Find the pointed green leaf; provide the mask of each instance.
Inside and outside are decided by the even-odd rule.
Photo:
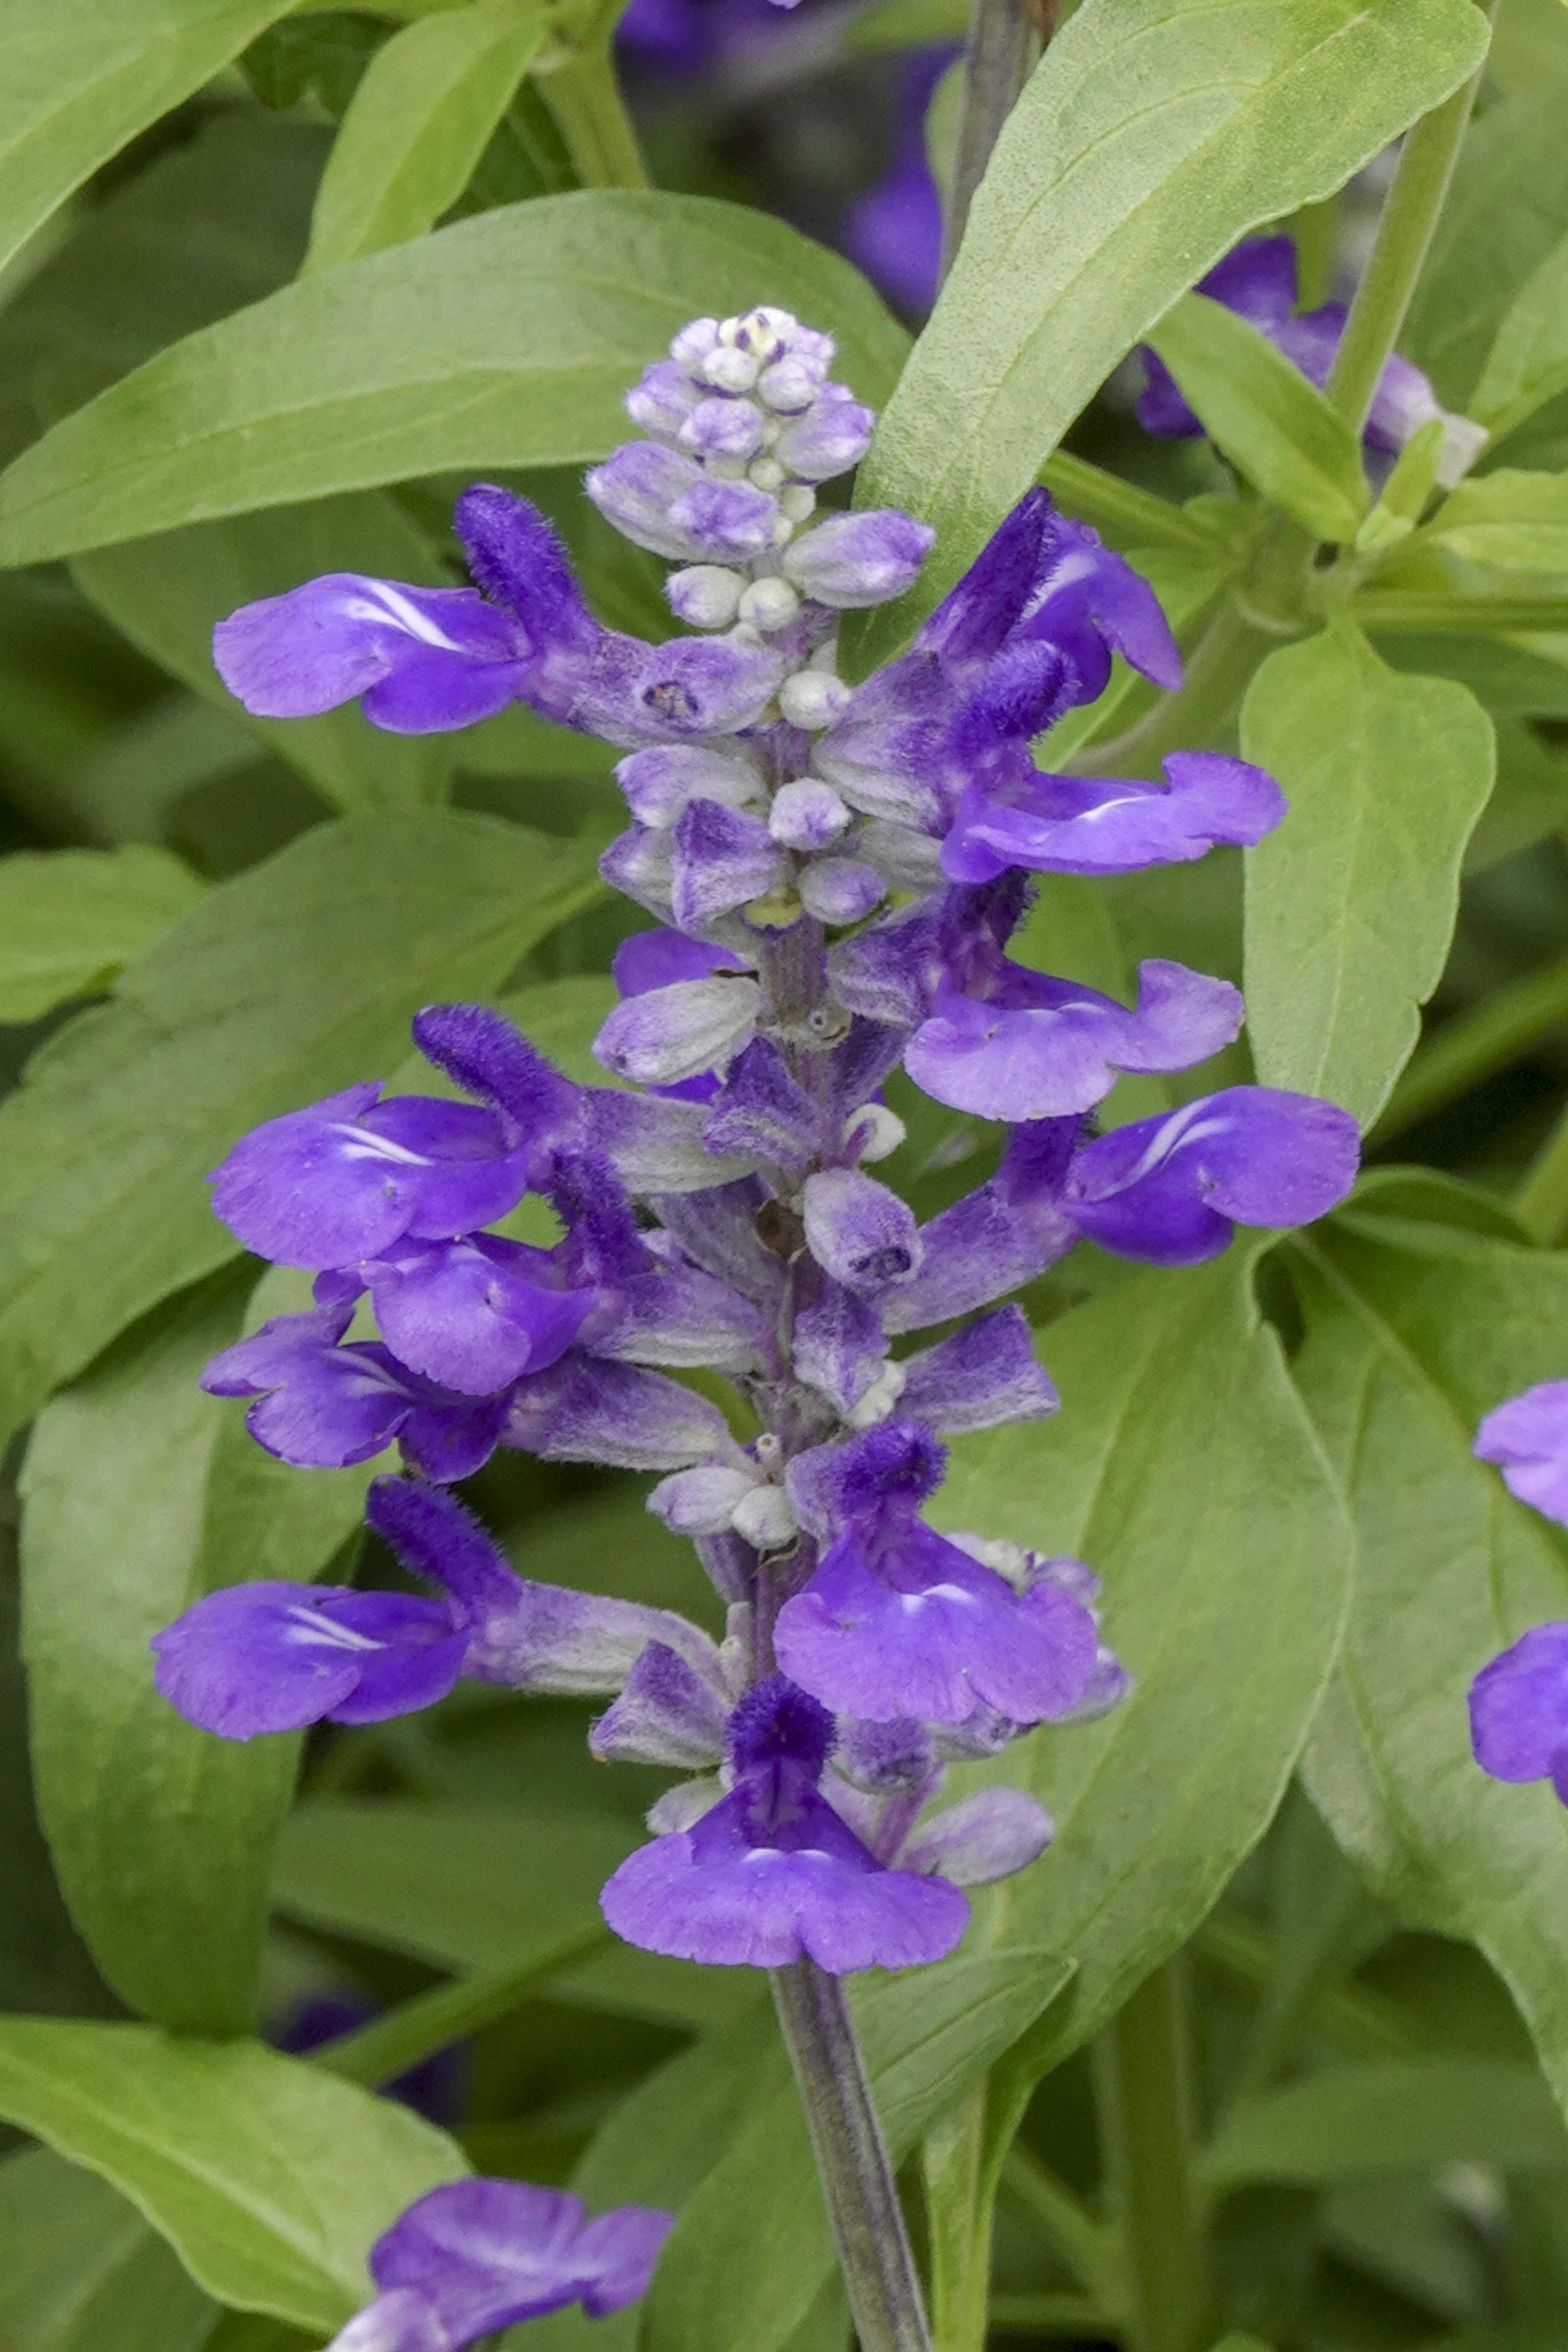
[[[1346,1488],[1358,1532],[1358,1580],[1342,1664],[1308,1749],[1310,1788],[1336,1833],[1377,1887],[1406,1918],[1478,1944],[1510,1988],[1558,2097],[1568,2105],[1568,1818],[1548,1786],[1505,1786],[1484,1776],[1471,1756],[1466,1698],[1474,1673],[1531,1625],[1568,1613],[1568,1549],[1558,1529],[1510,1498],[1495,1471],[1473,1459],[1470,1445],[1483,1412],[1533,1382],[1561,1376],[1568,1303],[1568,1259],[1439,1222],[1432,1201],[1414,1215],[1384,1213],[1375,1190],[1361,1208],[1291,1244],[1288,1259],[1306,1318],[1307,1336],[1291,1369]]]
[[[221,2302],[277,2315],[324,2335],[334,2331],[373,2293],[364,2260],[370,2244],[414,2199],[468,2170],[453,2141],[405,2108],[254,2043],[179,2041],[148,2027],[10,2018],[0,2020],[0,2114],[117,2187],[175,2247],[194,2279]]]
[[[317,271],[425,234],[460,196],[544,35],[544,8],[509,0],[479,0],[477,4],[419,20],[405,27],[375,53],[344,118],[319,192],[304,271]]]
[[[1458,558],[1464,564],[1493,569],[1515,568],[1532,572],[1568,573],[1568,475],[1501,468],[1483,477],[1463,481],[1450,495],[1415,544]]]
[[[0,267],[84,180],[141,131],[196,90],[289,7],[290,0],[92,0],[91,6],[58,5],[55,0],[7,0],[0,28]]]
[[[1266,2180],[1319,2184],[1379,2172],[1428,2172],[1445,2165],[1479,2161],[1508,2171],[1568,2172],[1568,2136],[1562,2116],[1539,2074],[1530,2067],[1458,2058],[1423,2058],[1335,2067],[1234,2108],[1202,2157],[1202,2174],[1211,2188]]]
[[[207,887],[180,859],[153,847],[132,846],[110,852],[79,850],[18,854],[0,860],[0,1021],[27,1023],[70,998],[103,991],[132,959],[202,898]]]
[[[1253,486],[1324,541],[1352,541],[1369,500],[1357,436],[1320,392],[1258,329],[1219,302],[1195,292],[1184,296],[1145,338],[1173,375],[1180,390],[1215,443]]]
[[[1500,320],[1471,404],[1472,412],[1500,439],[1568,386],[1568,236],[1563,236],[1528,277]]]
[[[213,2303],[186,2273],[173,2250],[108,2182],[43,2147],[11,2156],[0,2167],[0,2339],[14,2352],[196,2352],[209,2336],[216,2315]]]
[[[1419,1036],[1419,1010],[1439,980],[1458,913],[1458,875],[1467,842],[1492,789],[1495,753],[1490,720],[1465,687],[1391,672],[1354,632],[1345,627],[1272,654],[1256,676],[1242,711],[1243,753],[1276,776],[1289,804],[1284,822],[1247,856],[1245,992],[1255,1066],[1263,1083],[1335,1099],[1367,1126],[1381,1108]]]
[[[837,335],[840,371],[863,399],[886,398],[908,340],[857,271],[778,220],[708,198],[600,189],[495,209],[416,241],[310,277],[165,351],[53,428],[0,478],[0,563],[19,564],[145,536],[187,523],[449,469],[552,467],[599,457],[627,436],[623,394],[691,316],[773,299]]]
[[[1005,125],[973,206],[962,250],[880,426],[857,492],[861,503],[909,507],[937,525],[942,537],[915,592],[863,626],[858,659],[880,658],[960,574],[1119,360],[1247,229],[1327,194],[1472,72],[1485,50],[1485,27],[1466,0],[1227,0],[1196,10],[1179,0],[1087,0],[1057,36]]]

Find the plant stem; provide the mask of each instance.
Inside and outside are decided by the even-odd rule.
[[[1349,610],[1359,625],[1369,635],[1436,632],[1504,635],[1568,632],[1568,597],[1460,596],[1412,591],[1360,591],[1350,599]]]
[[[1118,2335],[1118,2323],[1113,2315],[1079,2297],[1068,2294],[1010,2294],[993,2298],[989,2323],[995,2332],[1017,2332],[1029,2335],[1057,2335],[1091,2340]]]
[[[1039,35],[1018,0],[973,0],[964,60],[963,100],[952,187],[944,224],[942,273],[945,278],[960,248],[973,198],[984,176],[1002,129],[1027,78],[1037,54]]]
[[[310,2053],[310,2062],[327,2072],[370,2087],[379,2086],[451,2042],[512,2012],[546,1974],[600,1948],[610,1940],[607,1929],[597,1927],[559,1938],[510,1969],[489,1971],[431,1989],[352,2032],[342,2035]]]
[[[1568,958],[1531,974],[1444,1024],[1431,1043],[1420,1048],[1368,1137],[1369,1148],[1380,1147],[1510,1066],[1541,1040],[1568,1022]]]
[[[1398,340],[1445,199],[1483,71],[1479,67],[1470,79],[1409,131],[1381,215],[1373,250],[1351,305],[1348,320],[1324,389],[1329,402],[1358,433],[1365,424],[1385,363]],[[1487,16],[1494,15],[1497,0],[1492,0]]]
[[[1121,2234],[1128,2341],[1133,2352],[1201,2352],[1207,2305],[1198,2190],[1194,2162],[1184,1970],[1179,1955],[1142,1984],[1095,2043],[1096,2097],[1109,2185]]]
[[[1114,2233],[1091,2215],[1068,2188],[1024,2143],[1015,2142],[1002,2168],[1001,2183],[1005,2195],[1036,2223],[1058,2262],[1074,2276],[1087,2294],[1100,2305],[1109,2302],[1116,2259]]]
[[[1520,1222],[1537,1243],[1544,1246],[1557,1245],[1568,1232],[1568,1108],[1565,1108],[1515,1194],[1511,1205]]]
[[[770,1973],[774,2002],[802,2102],[841,2263],[861,2352],[931,2352],[931,2343],[910,2242],[862,2057],[840,1980],[804,1958]]]
[[[613,58],[608,47],[595,47],[538,76],[538,85],[558,123],[581,184],[592,188],[645,188],[649,184],[635,131],[621,97]]]

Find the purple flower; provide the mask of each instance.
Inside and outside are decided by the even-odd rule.
[[[467,725],[496,714],[521,693],[531,670],[520,630],[474,589],[424,589],[363,575],[339,573],[321,576],[283,594],[247,604],[215,628],[214,661],[226,686],[256,715],[283,719],[317,715],[362,696],[366,718],[391,732],[419,733]]]
[[[1568,1525],[1568,1381],[1551,1381],[1534,1386],[1494,1409],[1480,1423],[1473,1449],[1479,1459],[1501,1465],[1505,1484],[1516,1497],[1563,1525]]]
[[[774,1633],[782,1669],[837,1713],[880,1721],[905,1715],[928,1722],[960,1722],[983,1705],[1021,1725],[1068,1714],[1079,1706],[1090,1684],[1099,1647],[1095,1621],[1079,1598],[1047,1573],[1035,1578],[1023,1591],[921,1522],[917,1510],[941,1477],[944,1452],[918,1423],[889,1423],[842,1446],[821,1466],[808,1454],[791,1465],[791,1493],[803,1523],[835,1537],[805,1586],[781,1611]]]
[[[1131,1012],[1097,991],[1008,965],[990,982],[984,999],[944,986],[906,1049],[905,1067],[919,1087],[935,1099],[982,1117],[1018,1122],[1088,1110],[1110,1092],[1119,1071],[1152,1073],[1184,1068],[1213,1055],[1239,1033],[1244,1010],[1238,992],[1227,983],[1161,959],[1140,965],[1138,1003]]]
[[[379,2294],[338,2334],[328,2352],[456,2352],[487,2335],[580,2301],[588,2317],[602,2317],[637,2300],[646,2292],[673,2215],[635,2204],[613,2209],[591,2221],[576,2195],[508,2179],[470,2179],[437,2188],[410,2206],[372,2248],[368,2262]]]
[[[756,1685],[734,1712],[728,1738],[733,1788],[689,1828],[662,1837],[631,1855],[608,1880],[601,1899],[605,1919],[618,1936],[646,1949],[714,1964],[781,1968],[806,1955],[835,1976],[871,1967],[900,1968],[941,1958],[957,1944],[967,1922],[968,1904],[957,1888],[940,1879],[918,1876],[880,1864],[819,1791],[835,1730],[827,1711],[780,1675]]]
[[[1164,760],[1165,786],[1133,781],[1096,782],[1029,771],[992,793],[972,784],[964,791],[942,851],[942,870],[952,881],[973,884],[992,880],[1010,866],[1083,874],[1118,873],[1200,857],[1217,844],[1252,845],[1281,821],[1287,807],[1279,787],[1264,772],[1241,761],[1211,752],[1176,752]]]
[[[1290,236],[1247,239],[1201,280],[1197,289],[1252,323],[1321,390],[1326,383],[1349,315],[1345,304],[1331,301],[1304,315],[1294,315],[1298,291],[1296,252]],[[1395,455],[1422,425],[1440,418],[1446,431],[1436,479],[1451,488],[1474,461],[1488,438],[1483,428],[1440,407],[1428,379],[1410,362],[1395,352],[1384,364],[1363,434],[1368,450]],[[1165,437],[1194,437],[1205,430],[1156,352],[1142,348],[1147,384],[1136,410],[1144,429]]]
[[[1482,1769],[1496,1779],[1515,1783],[1550,1778],[1560,1801],[1568,1805],[1568,1622],[1558,1621],[1533,1628],[1479,1672],[1469,1691],[1469,1707],[1474,1753]]]
[[[474,1397],[490,1396],[527,1373],[538,1372],[556,1361],[572,1343],[596,1304],[594,1286],[568,1287],[554,1253],[479,1233],[458,1241],[401,1247],[368,1261],[363,1267],[380,1329],[403,1367],[441,1386]]]
[[[1112,1252],[1170,1265],[1197,1264],[1227,1247],[1236,1223],[1264,1227],[1307,1224],[1339,1204],[1353,1184],[1359,1160],[1359,1129],[1351,1115],[1327,1101],[1270,1088],[1243,1086],[1199,1099],[1169,1115],[1129,1123],[1077,1151],[1058,1201],[1079,1232]]]
[[[396,1441],[408,1462],[433,1479],[454,1480],[468,1476],[489,1457],[505,1427],[510,1396],[477,1397],[443,1389],[410,1371],[378,1341],[339,1344],[353,1315],[352,1302],[272,1319],[253,1336],[221,1352],[205,1369],[200,1384],[209,1394],[256,1398],[247,1415],[247,1429],[266,1450],[297,1467],[332,1468],[369,1460]]]

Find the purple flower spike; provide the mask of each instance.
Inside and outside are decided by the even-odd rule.
[[[1267,1227],[1310,1223],[1342,1201],[1354,1181],[1359,1160],[1359,1134],[1354,1118],[1333,1103],[1274,1089],[1245,1086],[1200,1099],[1168,1116],[1133,1122],[1091,1142],[1075,1156],[1059,1203],[1078,1229],[1109,1250],[1163,1265],[1195,1265],[1227,1246],[1236,1223]]]
[[[517,1204],[528,1184],[529,1155],[492,1110],[419,1096],[380,1100],[377,1085],[363,1085],[266,1123],[240,1139],[214,1175],[214,1210],[248,1249],[279,1263],[320,1270],[347,1266],[387,1250],[405,1235],[425,1240],[453,1237],[493,1221]]]
[[[200,1383],[212,1395],[253,1397],[246,1426],[262,1447],[295,1467],[335,1468],[372,1459],[396,1440],[409,1461],[430,1477],[445,1481],[467,1477],[484,1464],[500,1440],[510,1402],[508,1394],[478,1398],[444,1390],[411,1372],[378,1342],[338,1344],[353,1313],[351,1304],[275,1319],[211,1360]]]
[[[1156,1072],[1184,1068],[1211,1056],[1240,1032],[1242,998],[1231,985],[1159,959],[1141,964],[1138,1004],[1131,1012],[1097,991],[1005,966],[996,1002],[984,1002],[944,987],[906,1050],[905,1068],[919,1087],[934,1099],[978,1116],[1015,1122],[1088,1111],[1110,1092],[1119,1071]]]
[[[480,2337],[580,2301],[588,2317],[600,2318],[636,2301],[646,2292],[674,2216],[634,2204],[614,2209],[591,2221],[576,2195],[511,2180],[471,2179],[437,2188],[412,2204],[370,2251],[370,2270],[380,2293],[334,2339],[327,2352],[458,2352]]]
[[[1568,1381],[1540,1383],[1492,1410],[1480,1423],[1473,1449],[1479,1459],[1500,1465],[1506,1486],[1516,1497],[1563,1525],[1568,1525]]]
[[[415,734],[457,729],[494,715],[520,695],[529,668],[517,626],[472,589],[426,589],[348,572],[324,575],[282,595],[247,604],[216,626],[213,643],[214,664],[228,690],[256,716],[287,719],[316,715],[363,696],[366,718],[389,731]]]
[[[159,1692],[188,1720],[229,1739],[245,1740],[263,1733],[294,1730],[324,1719],[353,1725],[378,1721],[424,1707],[449,1693],[461,1672],[468,1638],[445,1603],[419,1597],[269,1581],[238,1585],[210,1594],[152,1640]]]
[[[942,853],[942,871],[954,882],[984,883],[1012,866],[1090,875],[1133,871],[1149,866],[1196,859],[1217,845],[1252,845],[1276,826],[1287,813],[1284,796],[1265,771],[1216,752],[1178,752],[1164,760],[1165,787],[1132,781],[1100,782],[1031,771],[1019,781],[991,792],[972,784],[965,789]]]
[[[875,1966],[900,1968],[940,1959],[955,1947],[967,1923],[968,1902],[951,1884],[883,1867],[822,1795],[818,1787],[834,1732],[826,1710],[779,1675],[754,1686],[735,1712],[729,1738],[733,1790],[689,1829],[660,1838],[631,1855],[610,1877],[600,1901],[613,1931],[643,1948],[719,1965],[785,1966],[807,1955],[835,1976]]]
[[[1550,1779],[1560,1800],[1568,1805],[1568,1622],[1557,1621],[1532,1629],[1479,1672],[1468,1694],[1475,1759],[1490,1777],[1513,1783]]]

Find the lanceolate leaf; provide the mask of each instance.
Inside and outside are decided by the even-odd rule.
[[[407,1055],[407,1021],[422,1003],[493,991],[531,944],[598,890],[589,850],[476,815],[433,812],[353,819],[307,834],[270,861],[220,887],[128,970],[113,1003],[85,1014],[48,1044],[0,1115],[0,1424],[11,1428],[141,1312],[237,1253],[237,1244],[210,1214],[204,1177],[246,1128],[362,1078],[384,1076]]]
[[[1471,404],[1473,414],[1500,439],[1541,406],[1568,387],[1568,235],[1556,243],[1525,281],[1500,323]]]
[[[91,6],[57,5],[54,0],[7,0],[0,34],[0,268],[82,181],[140,131],[203,85],[272,21],[288,12],[289,0],[92,0]]]
[[[1324,1686],[1342,1621],[1351,1537],[1331,1478],[1251,1290],[1259,1242],[1251,1238],[1205,1269],[1139,1275],[1048,1328],[1041,1348],[1065,1401],[1054,1421],[959,1443],[939,1505],[942,1522],[1083,1558],[1104,1581],[1105,1635],[1133,1675],[1132,1695],[1098,1725],[1037,1732],[987,1772],[1033,1788],[1057,1820],[1057,1840],[1038,1864],[995,1892],[989,1932],[1000,1942],[1049,1936],[1078,1969],[1040,2053],[1042,2067],[1079,2044],[1197,1924],[1272,1816]]]
[[[376,52],[346,114],[320,189],[304,269],[318,270],[426,233],[459,196],[544,34],[543,7],[491,0],[491,5],[468,6],[412,23]]]
[[[1243,751],[1279,779],[1290,805],[1282,825],[1247,856],[1246,1000],[1258,1076],[1267,1084],[1332,1097],[1368,1125],[1383,1106],[1420,1032],[1419,1010],[1442,973],[1457,914],[1459,871],[1467,842],[1492,789],[1495,752],[1491,723],[1468,689],[1452,681],[1393,673],[1348,625],[1272,655],[1256,676],[1242,713]]]
[[[1321,2184],[1376,2172],[1426,2172],[1447,2164],[1481,2161],[1505,2170],[1568,2171],[1568,2132],[1539,2074],[1532,2067],[1467,2059],[1421,2058],[1333,2068],[1235,2109],[1203,2155],[1203,2171],[1211,2187],[1265,2180]]]
[[[254,2043],[180,2042],[147,2027],[9,2018],[0,2021],[0,2114],[111,2182],[173,2242],[194,2278],[222,2303],[273,2314],[324,2336],[336,2330],[372,2291],[363,2258],[372,2242],[413,2199],[468,2169],[455,2143],[405,2108]]]
[[[100,2352],[111,2342],[119,2352],[195,2352],[208,2338],[216,2315],[212,2301],[188,2276],[174,2251],[107,2181],[41,2147],[13,2155],[0,2165],[0,2338],[19,2352]]]
[[[1369,499],[1356,436],[1313,384],[1251,324],[1218,302],[1195,292],[1184,297],[1147,337],[1214,442],[1255,487],[1325,541],[1352,541]]]
[[[1348,1494],[1358,1531],[1359,1575],[1342,1662],[1309,1748],[1310,1787],[1342,1842],[1405,1917],[1478,1943],[1510,1986],[1560,2100],[1568,2100],[1568,1818],[1547,1785],[1511,1787],[1487,1779],[1471,1756],[1465,1696],[1477,1670],[1531,1625],[1568,1613],[1568,1549],[1555,1528],[1510,1498],[1495,1471],[1474,1461],[1469,1448],[1481,1413],[1532,1382],[1562,1376],[1568,1315],[1568,1260],[1435,1221],[1440,1203],[1414,1202],[1418,1215],[1384,1214],[1382,1184],[1368,1188],[1359,1209],[1291,1244],[1289,1260],[1307,1318],[1307,1340],[1291,1367]]]
[[[691,316],[776,301],[837,336],[840,371],[862,399],[885,400],[908,340],[854,268],[778,221],[713,200],[647,192],[594,191],[496,209],[417,241],[311,276],[162,353],[56,427],[0,478],[0,564],[24,563],[147,535],[185,523],[444,470],[568,465],[601,457],[630,433],[621,403],[626,387]]]
[[[1485,49],[1485,27],[1467,0],[1226,0],[1197,11],[1177,0],[1088,0],[1057,37],[1008,121],[971,212],[963,249],[881,425],[858,493],[866,504],[910,506],[938,526],[942,537],[916,590],[864,630],[859,658],[879,658],[961,572],[1120,358],[1248,228],[1325,194],[1471,72]]]
[[[157,849],[137,845],[112,852],[68,851],[47,855],[25,853],[0,860],[0,1020],[16,1023],[34,1020],[58,1003],[106,988],[126,964],[205,896],[205,885],[182,861]]]
[[[238,1336],[249,1272],[240,1265],[160,1311],[82,1382],[53,1400],[36,1423],[23,1475],[24,1654],[27,1657],[35,1790],[63,1891],[105,1977],[130,2006],[180,2032],[240,2032],[253,2025],[274,1835],[291,1792],[298,1742],[289,1737],[229,1743],[189,1726],[154,1690],[149,1639],[206,1591],[252,1573],[310,1579],[359,1523],[368,1469],[305,1475],[269,1460],[244,1435],[240,1407],[203,1395],[196,1382],[206,1360]]]

